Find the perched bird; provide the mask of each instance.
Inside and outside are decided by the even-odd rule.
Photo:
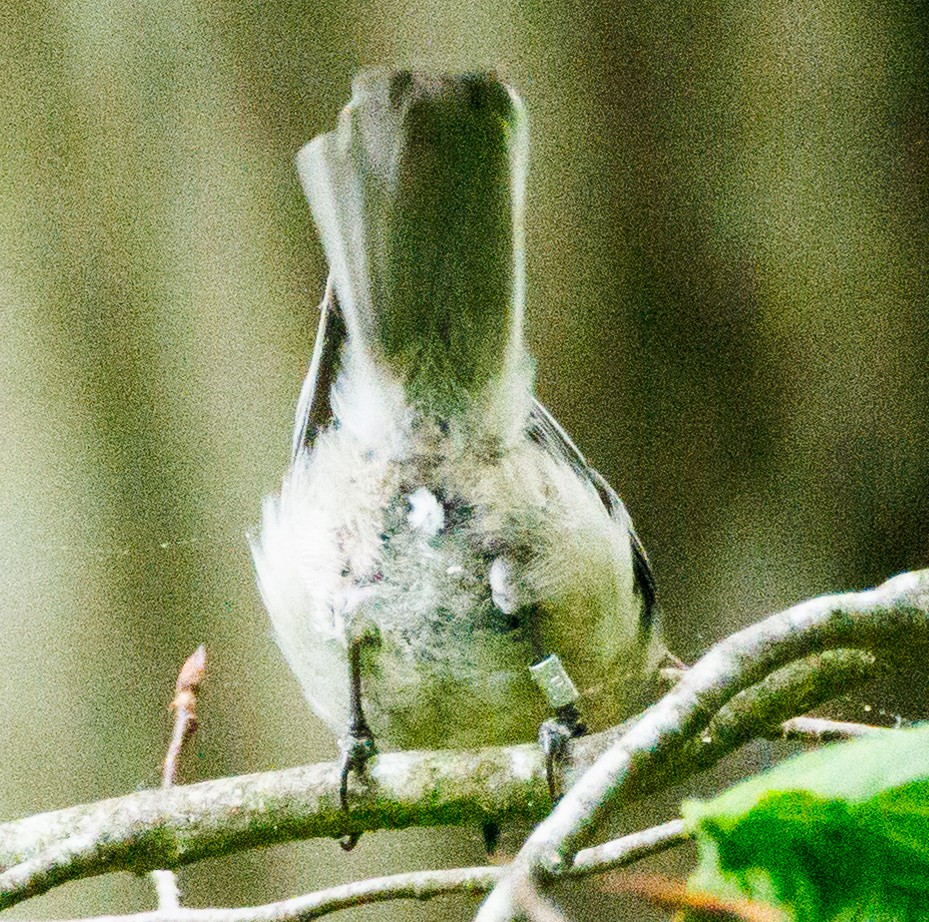
[[[315,713],[343,736],[342,802],[347,812],[348,777],[375,751],[374,739],[397,748],[469,747],[541,739],[554,793],[554,760],[570,736],[617,722],[638,708],[661,655],[654,617],[655,586],[644,551],[620,499],[533,395],[533,365],[524,345],[524,193],[527,159],[527,122],[520,98],[492,74],[445,75],[377,71],[360,74],[335,130],[310,142],[297,154],[298,169],[331,269],[309,373],[298,404],[291,465],[278,496],[268,497],[253,550],[259,584],[281,648]]]

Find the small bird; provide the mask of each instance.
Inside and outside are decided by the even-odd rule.
[[[265,500],[260,536],[251,540],[260,588],[281,649],[315,713],[342,737],[341,803],[348,814],[348,778],[376,751],[375,740],[400,748],[470,747],[541,740],[553,797],[555,762],[572,736],[616,723],[641,707],[662,653],[655,618],[655,586],[646,556],[622,502],[533,394],[533,365],[524,342],[524,194],[527,163],[527,121],[520,97],[493,74],[430,74],[403,70],[362,72],[334,131],[310,141],[297,155],[298,171],[331,267],[310,368],[298,402],[292,456],[280,493]]]

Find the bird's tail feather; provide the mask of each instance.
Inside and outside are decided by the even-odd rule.
[[[516,94],[492,75],[437,76],[418,73],[374,71],[363,74],[355,81],[352,100],[341,114],[337,130],[314,139],[298,153],[298,170],[322,239],[353,348],[364,350],[372,360],[385,362],[414,398],[439,404],[472,394],[497,375],[521,348],[523,288],[523,208],[526,162],[527,132],[523,107]]]

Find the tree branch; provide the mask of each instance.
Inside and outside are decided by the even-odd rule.
[[[258,846],[317,836],[340,837],[345,827],[338,797],[338,763],[325,764],[218,780],[161,791],[149,791],[27,818],[0,826],[0,905],[6,907],[71,879],[124,869],[139,872],[161,867],[177,867],[206,858]],[[395,753],[380,755],[365,772],[371,785],[353,808],[354,819],[364,821],[366,829],[397,828],[413,825],[476,824],[490,818],[539,822],[550,809],[543,759],[537,746],[532,744],[473,752]],[[780,721],[833,697],[837,690],[869,677],[873,658],[858,651],[843,651],[830,659],[817,657],[786,670],[746,693],[741,707],[722,712],[713,728],[712,743],[697,740],[693,748],[636,792],[639,796],[708,767],[758,733],[759,723],[751,708],[764,706],[766,734],[780,735]],[[623,733],[619,727],[575,741],[570,748],[565,769],[566,784],[572,784]]]
[[[481,895],[490,890],[507,870],[502,866],[477,867],[404,873],[354,882],[279,902],[255,907],[158,910],[127,915],[97,917],[79,922],[305,922],[339,910],[380,902],[403,899],[425,900],[452,893]],[[656,827],[633,833],[603,845],[580,851],[570,875],[577,877],[614,871],[688,841],[690,837],[683,831],[683,821],[675,820]]]
[[[628,801],[630,794],[642,784],[640,780],[680,757],[703,727],[741,692],[787,664],[815,652],[851,646],[881,647],[929,641],[929,570],[898,576],[869,591],[819,597],[799,604],[735,634],[717,644],[686,673],[676,687],[630,728],[565,795],[553,812],[533,831],[507,872],[478,912],[478,922],[501,922],[514,918],[514,901],[524,879],[563,873],[575,853],[592,835],[609,810]]]
[[[144,871],[171,868],[249,848],[311,837],[340,837],[346,830],[339,800],[338,766],[335,762],[141,793],[39,815],[0,825],[0,909],[70,880],[118,870]],[[832,651],[786,665],[786,661],[829,646],[891,643],[893,636],[910,641],[926,634],[925,594],[916,606],[913,593],[929,576],[908,576],[907,593],[900,578],[882,588],[880,622],[848,614],[859,601],[875,594],[840,596],[847,623],[843,629],[825,629],[818,619],[795,618],[793,609],[760,625],[764,641],[738,648],[735,658],[716,652],[747,632],[725,641],[685,675],[679,686],[638,723],[631,723],[633,741],[654,725],[655,713],[679,717],[679,727],[662,728],[678,745],[657,748],[658,759],[649,759],[650,771],[637,771],[626,777],[622,803],[705,769],[755,735],[781,735],[781,722],[816,706],[874,673],[874,657],[859,649]],[[359,830],[510,821],[539,822],[550,809],[543,760],[536,744],[464,752],[452,751],[389,753],[373,759],[368,768],[365,787],[353,785],[352,821]],[[628,725],[574,741],[565,768],[565,784],[572,785],[605,753],[628,746]],[[686,710],[705,683],[710,690],[699,701],[698,718]],[[790,647],[785,651],[778,630],[789,633]],[[804,604],[822,607],[828,599]],[[710,681],[710,666],[719,673]]]

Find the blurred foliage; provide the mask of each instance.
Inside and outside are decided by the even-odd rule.
[[[689,883],[694,889],[728,897],[746,897],[782,908],[795,922],[848,922],[866,919],[875,922],[925,922],[929,915],[929,723],[912,730],[875,735],[801,755],[740,784],[709,801],[684,803],[684,823],[699,838],[699,864]]]
[[[166,707],[179,663],[202,639],[211,656],[200,731],[183,775],[190,779],[331,757],[332,738],[310,715],[275,649],[253,583],[244,535],[285,467],[292,409],[308,357],[325,268],[291,162],[300,144],[333,124],[355,70],[365,64],[413,63],[446,69],[497,66],[524,94],[532,125],[528,241],[529,325],[542,397],[624,496],[653,559],[672,647],[690,657],[714,638],[781,605],[821,591],[856,588],[925,562],[929,551],[929,91],[925,5],[821,2],[729,3],[401,3],[136,2],[19,0],[5,8],[0,33],[0,460],[6,484],[0,498],[2,764],[0,812],[6,818],[155,783],[168,729]],[[482,861],[478,833],[369,836],[348,858],[330,843],[311,843],[191,869],[182,878],[192,904],[264,900],[361,875],[448,861]],[[150,884],[127,876],[75,885],[15,912],[27,916],[117,911],[150,906]],[[378,912],[393,918],[468,917],[462,900]]]

